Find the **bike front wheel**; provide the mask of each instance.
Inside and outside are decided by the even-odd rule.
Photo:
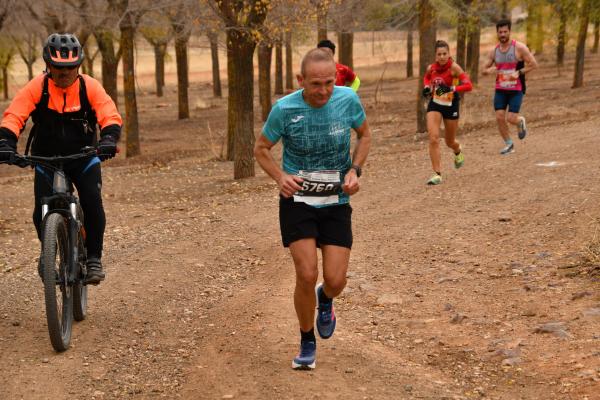
[[[58,353],[68,349],[71,337],[73,318],[73,287],[70,281],[69,266],[69,261],[71,253],[69,246],[68,231],[65,219],[61,214],[52,213],[45,219],[43,232],[42,253],[41,259],[43,268],[43,275],[47,322],[50,339],[53,347]]]

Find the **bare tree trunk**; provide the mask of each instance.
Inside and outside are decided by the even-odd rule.
[[[572,88],[578,88],[583,86],[584,61],[585,57],[585,46],[589,21],[589,15],[591,0],[584,0],[581,10],[580,19],[580,24],[578,37],[576,50],[575,69],[574,78]]]
[[[317,15],[318,37],[317,41],[326,40],[327,38],[327,19],[328,11],[326,7],[321,4],[317,6]]]
[[[292,46],[292,31],[286,31],[285,34],[286,63],[286,89],[294,90],[294,85],[293,59]]]
[[[434,10],[430,0],[419,0],[419,64],[419,79],[417,82],[417,132],[427,132],[426,119],[426,111],[425,104],[422,97],[423,79],[429,62],[435,58],[435,48],[436,32]]]
[[[27,67],[28,75],[29,80],[33,79],[33,65],[37,59],[38,55],[37,45],[37,38],[35,34],[28,32],[27,35],[27,39],[25,44],[26,48],[23,47],[23,43],[17,39],[15,41],[16,48],[21,58]]]
[[[457,34],[456,57],[456,61],[462,68],[466,68],[466,52],[467,34],[468,18],[468,14],[465,10],[461,8],[458,17]]]
[[[536,54],[542,54],[545,35],[543,21],[544,9],[542,4],[538,3],[537,6],[537,11],[535,16],[536,22],[536,26],[535,43],[534,50]]]
[[[88,41],[91,35],[91,33],[87,28],[84,28],[79,32],[77,36],[80,43],[83,47],[85,52],[85,56],[84,61],[81,65],[82,71],[85,74],[89,75],[88,70],[88,65],[86,62],[88,58]]]
[[[599,44],[600,38],[600,17],[596,17],[596,19],[594,23],[594,40],[593,44],[592,53],[598,53]]]
[[[140,154],[140,144],[138,118],[137,107],[135,82],[134,59],[134,37],[135,31],[131,16],[128,12],[123,18],[120,25],[121,37],[120,45],[122,57],[123,75],[123,82],[125,105],[126,157],[130,157]]]
[[[227,150],[226,159],[229,161],[234,161],[235,155],[235,137],[237,133],[235,129],[235,122],[237,118],[237,109],[234,108],[233,99],[233,92],[237,89],[232,86],[234,84],[231,77],[230,72],[235,70],[234,59],[237,55],[233,53],[235,51],[235,47],[229,43],[233,36],[227,31],[226,35],[227,47],[227,62],[228,84],[228,120],[227,143]]]
[[[255,45],[253,37],[242,32],[232,29],[227,31],[228,57],[233,58],[228,64],[228,79],[229,85],[228,107],[233,112],[228,112],[228,135],[234,136],[234,180],[255,176],[253,150],[255,139],[254,132],[253,103],[253,56]]]
[[[557,66],[563,66],[564,62],[565,46],[566,42],[566,38],[567,20],[568,16],[566,11],[563,5],[559,5],[559,26],[557,42],[558,42],[557,47]]]
[[[86,57],[83,64],[85,65],[86,72],[89,76],[94,77],[94,60],[90,57]]]
[[[536,13],[536,9],[535,0],[527,0],[527,13],[528,13],[526,21],[526,40],[527,46],[531,49],[533,49],[535,44],[535,31]]]
[[[282,43],[279,39],[275,44],[275,83],[274,94],[283,94],[283,56]]]
[[[102,83],[105,90],[118,106],[117,78],[118,58],[116,57],[112,34],[109,30],[100,30],[95,33],[95,38],[102,56]]]
[[[264,41],[259,44],[258,51],[259,84],[259,96],[262,113],[262,120],[266,121],[271,109],[272,104],[271,93],[271,71],[272,49],[272,44]]]
[[[3,90],[4,101],[9,99],[8,84],[8,67],[2,67]]]
[[[28,75],[28,79],[31,80],[33,79],[33,64],[27,63],[26,63]]]
[[[178,119],[185,119],[189,118],[189,103],[188,90],[189,84],[188,61],[188,43],[190,35],[189,33],[180,33],[175,36],[175,46],[177,70],[178,90]]]
[[[501,13],[502,19],[510,19],[511,15],[510,16],[510,11],[508,5],[509,1],[507,0],[502,0],[501,3],[502,15]]]
[[[156,93],[157,97],[163,97],[164,94],[163,91],[165,84],[165,56],[166,52],[167,44],[163,42],[155,42],[153,45],[154,54],[155,58],[155,75]]]
[[[407,32],[407,57],[406,72],[407,78],[412,78],[413,76],[414,65],[413,58],[414,39],[413,28],[413,24],[411,23],[409,28]]]
[[[220,76],[219,56],[218,47],[218,33],[214,32],[209,32],[208,37],[210,42],[211,50],[212,69],[213,91],[213,97],[222,97],[222,92]]]
[[[353,32],[338,32],[339,52],[339,62],[353,69],[354,68],[353,61],[353,42],[354,36]]]
[[[480,41],[481,27],[480,22],[479,11],[476,7],[471,14],[471,22],[468,36],[467,53],[467,70],[473,83],[478,84],[478,78],[480,54]]]
[[[371,31],[371,41],[372,57],[375,57],[375,30]]]

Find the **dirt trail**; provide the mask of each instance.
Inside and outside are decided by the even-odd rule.
[[[279,242],[276,186],[261,172],[256,178],[234,183],[230,164],[208,160],[207,133],[196,131],[209,120],[216,132],[224,125],[216,110],[206,110],[189,122],[164,121],[163,105],[145,131],[145,159],[113,162],[105,171],[104,193],[108,220],[106,239],[107,281],[91,291],[89,318],[75,326],[73,347],[63,354],[53,354],[47,336],[41,286],[34,270],[37,246],[30,220],[32,176],[1,167],[2,203],[0,210],[0,398],[15,399],[74,398],[314,399],[467,399],[485,397],[495,399],[597,399],[600,376],[600,297],[597,277],[590,274],[592,268],[581,263],[586,245],[593,239],[599,224],[599,179],[597,99],[590,99],[589,91],[600,86],[600,74],[590,74],[586,92],[571,92],[560,104],[544,95],[547,89],[566,90],[566,84],[549,66],[533,79],[525,108],[532,134],[507,158],[497,155],[501,142],[491,118],[489,84],[467,99],[462,137],[466,156],[465,168],[454,172],[449,151],[443,151],[444,183],[438,187],[426,187],[429,165],[425,142],[416,142],[409,133],[414,121],[398,120],[413,98],[393,100],[392,93],[413,93],[414,81],[390,82],[375,105],[372,86],[365,85],[363,95],[376,137],[359,194],[353,200],[355,245],[352,254],[348,288],[336,303],[339,326],[333,339],[318,342],[317,369],[313,372],[292,372],[290,362],[297,349],[297,326],[292,303],[293,274],[290,258]],[[144,98],[141,106],[156,111],[156,100]],[[165,129],[174,129],[171,142],[164,138]],[[535,333],[554,327],[554,333]]]

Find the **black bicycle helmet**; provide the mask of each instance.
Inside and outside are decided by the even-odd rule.
[[[46,63],[55,67],[72,67],[81,65],[84,58],[84,52],[82,47],[76,36],[68,33],[64,34],[55,33],[50,35],[47,39],[43,49],[43,58]]]

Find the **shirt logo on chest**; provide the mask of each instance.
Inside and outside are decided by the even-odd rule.
[[[66,107],[65,108],[65,112],[75,112],[80,110],[81,109],[81,105],[72,105],[74,106]]]
[[[294,123],[296,123],[302,120],[303,118],[304,120],[304,116],[303,115],[299,115],[297,116],[292,118],[291,121]]]
[[[343,135],[346,131],[345,127],[344,126],[341,122],[332,122],[330,126],[329,131],[329,135],[336,136]]]

